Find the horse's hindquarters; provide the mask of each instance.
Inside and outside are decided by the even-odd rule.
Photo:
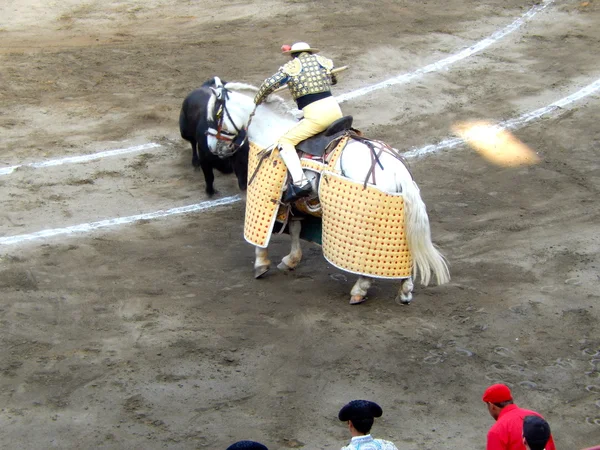
[[[404,219],[404,200],[402,195],[394,195],[383,192],[373,186],[365,187],[361,184],[331,172],[323,172],[319,192],[323,214],[323,252],[326,259],[335,266],[345,271],[374,278],[403,279],[411,276],[413,263],[406,239]]]

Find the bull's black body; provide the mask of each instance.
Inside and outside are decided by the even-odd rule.
[[[228,174],[235,173],[238,179],[239,188],[245,191],[247,183],[247,169],[249,148],[244,148],[249,146],[247,140],[243,147],[232,156],[227,158],[220,158],[211,152],[207,143],[206,132],[210,125],[207,115],[207,107],[211,94],[211,87],[215,86],[214,79],[210,79],[188,95],[183,102],[179,119],[181,137],[190,142],[192,149],[192,166],[202,168],[206,185],[206,192],[210,197],[215,193],[213,168],[223,173]]]

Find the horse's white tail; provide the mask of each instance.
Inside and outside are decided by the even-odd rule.
[[[449,269],[443,255],[437,250],[432,242],[431,237],[430,224],[425,205],[421,198],[419,189],[415,182],[409,178],[404,178],[401,183],[405,204],[405,209],[406,231],[408,246],[414,260],[413,276],[415,279],[420,272],[421,284],[425,286],[429,284],[431,277],[431,271],[435,275],[436,281],[439,285],[447,283],[450,279]]]

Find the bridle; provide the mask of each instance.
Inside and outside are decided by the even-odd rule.
[[[239,129],[228,110],[226,101],[229,99],[229,92],[225,87],[221,88],[222,95],[217,97],[215,103],[215,115],[213,119],[216,128],[209,128],[205,134],[213,136],[219,141],[230,143],[227,147],[217,147],[216,152],[220,158],[226,158],[231,156],[237,152],[245,143],[247,138],[247,128],[241,127]],[[230,120],[236,132],[232,133],[223,128],[223,123],[225,116]]]

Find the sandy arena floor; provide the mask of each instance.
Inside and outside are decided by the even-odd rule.
[[[405,308],[393,302],[398,283],[378,282],[364,306],[348,306],[349,290],[356,279],[328,266],[317,247],[306,244],[303,265],[288,276],[274,271],[261,281],[252,278],[253,249],[242,240],[243,203],[86,233],[0,246],[0,448],[159,449],[225,448],[235,440],[251,438],[272,448],[340,448],[348,439],[346,427],[336,419],[339,408],[353,398],[367,398],[379,402],[385,410],[372,432],[406,450],[483,448],[492,421],[480,399],[485,386],[500,380],[512,386],[518,404],[543,412],[550,423],[560,450],[600,445],[600,317],[599,292],[600,97],[597,92],[568,106],[562,115],[537,120],[514,133],[543,158],[538,166],[516,169],[494,167],[465,146],[410,161],[432,221],[434,240],[451,262],[452,282],[444,286],[416,287],[414,303]],[[23,167],[0,178],[0,238],[198,203],[205,200],[203,174],[192,169],[189,145],[179,137],[178,114],[184,96],[213,75],[257,85],[286,60],[279,52],[280,45],[305,39],[341,65],[350,65],[335,88],[336,95],[413,71],[462,50],[510,24],[536,4],[528,0],[331,1],[279,0],[220,2],[173,0],[74,1],[6,0],[0,6],[0,168],[156,142],[160,148],[84,163],[42,168]],[[595,81],[600,75],[600,1],[555,0],[519,28],[482,51],[451,66],[341,104],[362,131],[405,151],[449,138],[453,123],[467,119],[506,120],[552,103]],[[238,193],[233,177],[217,176],[218,198]],[[288,237],[275,237],[271,253],[276,258],[287,253]]]

